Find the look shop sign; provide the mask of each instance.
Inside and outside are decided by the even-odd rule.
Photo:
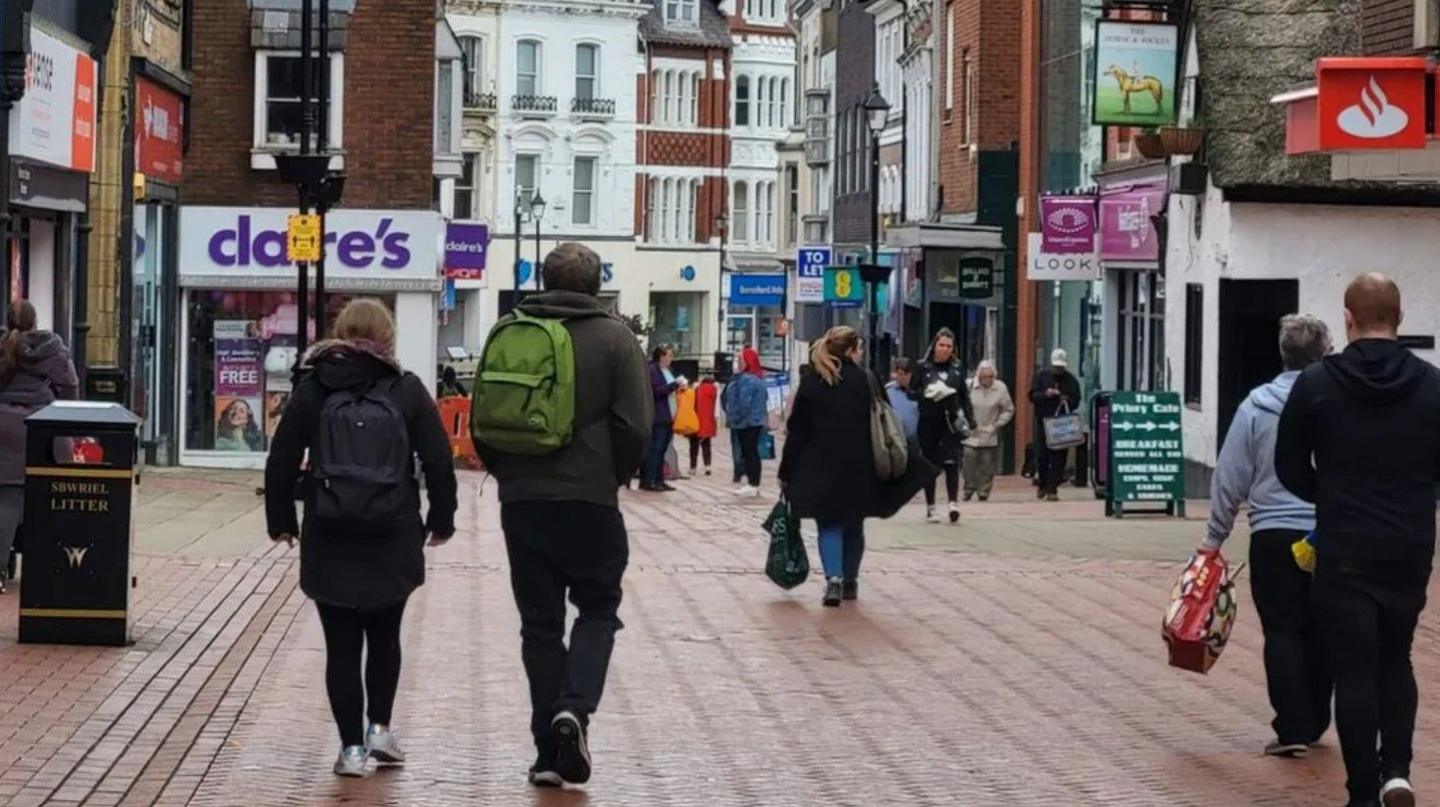
[[[1110,409],[1110,460],[1109,497],[1112,502],[1166,502],[1183,501],[1185,492],[1181,416],[1182,407],[1178,393],[1118,391],[1112,394]]]

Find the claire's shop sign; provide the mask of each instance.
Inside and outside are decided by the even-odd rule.
[[[441,221],[436,212],[410,210],[338,210],[326,215],[325,249],[327,277],[370,279],[434,279],[438,277]],[[184,275],[270,277],[295,277],[295,270],[286,253],[287,216],[295,211],[291,208],[249,208],[181,207],[180,273]]]

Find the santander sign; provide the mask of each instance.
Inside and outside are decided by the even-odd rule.
[[[1425,58],[1341,58],[1321,58],[1317,63],[1319,146],[1322,151],[1332,151],[1424,148],[1426,140],[1425,111],[1425,80],[1428,67]]]

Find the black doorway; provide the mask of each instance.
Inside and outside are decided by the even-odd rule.
[[[1253,388],[1273,378],[1283,370],[1278,348],[1279,322],[1285,315],[1296,312],[1298,305],[1298,280],[1261,280],[1255,281],[1222,279],[1220,283],[1218,424],[1217,445],[1222,444],[1238,407]]]

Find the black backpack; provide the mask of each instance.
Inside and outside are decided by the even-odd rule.
[[[395,522],[409,506],[415,479],[415,468],[405,416],[391,399],[390,393],[399,379],[387,377],[366,388],[334,391],[328,395],[321,409],[310,469],[316,519],[330,522],[387,524]]]

